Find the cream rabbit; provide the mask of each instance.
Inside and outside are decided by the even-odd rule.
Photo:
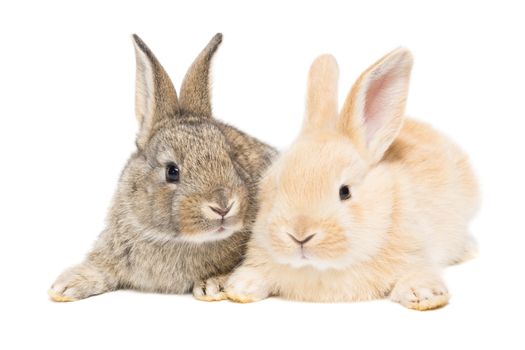
[[[255,224],[246,259],[227,281],[225,288],[227,296],[234,301],[247,302],[256,301],[274,295],[296,300],[329,302],[366,300],[387,297],[407,307],[420,310],[432,309],[445,305],[450,298],[440,272],[445,266],[464,260],[474,247],[474,241],[468,233],[468,225],[478,206],[478,192],[477,185],[466,155],[452,142],[426,124],[405,119],[404,112],[412,63],[410,51],[397,49],[381,59],[364,72],[353,86],[340,113],[337,109],[338,65],[331,55],[321,56],[314,61],[309,74],[306,115],[302,131],[289,150],[280,155],[266,173],[261,183],[259,212]]]

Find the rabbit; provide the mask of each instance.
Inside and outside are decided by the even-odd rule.
[[[287,151],[281,153],[267,170],[261,180],[259,192],[259,209],[244,262],[230,275],[224,288],[228,299],[239,302],[253,302],[274,295],[293,300],[320,302],[345,302],[387,298],[411,309],[424,310],[437,308],[449,303],[449,294],[441,276],[443,267],[462,261],[475,252],[476,245],[467,228],[478,207],[478,189],[476,180],[466,155],[451,141],[428,125],[405,117],[404,112],[412,64],[412,55],[407,49],[399,48],[383,57],[364,72],[355,83],[339,114],[337,99],[338,64],[332,55],[322,55],[314,61],[309,72],[305,121],[299,135]]]
[[[213,118],[210,97],[209,77],[210,63],[223,38],[220,33],[215,35],[195,60],[186,74],[178,97],[170,79],[152,52],[137,35],[133,35],[136,57],[136,115],[140,129],[136,138],[136,150],[129,159],[121,175],[116,193],[109,211],[106,227],[83,262],[63,272],[52,285],[49,293],[53,301],[74,301],[122,288],[161,293],[185,293],[193,291],[196,298],[206,299],[223,298],[222,286],[228,273],[242,260],[257,210],[257,182],[276,154],[273,148],[242,132]]]

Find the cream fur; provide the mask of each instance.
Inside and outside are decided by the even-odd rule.
[[[337,80],[337,65],[332,56],[322,56],[313,63],[309,78],[307,112],[302,133],[289,149],[280,156],[268,170],[261,184],[260,209],[245,261],[232,275],[225,286],[229,299],[243,302],[259,300],[270,295],[278,295],[289,299],[327,302],[368,300],[387,296],[407,307],[422,310],[440,307],[448,302],[449,295],[441,277],[442,267],[464,260],[473,244],[467,230],[469,221],[476,211],[478,200],[477,184],[465,154],[447,138],[425,124],[411,120],[404,121],[404,110],[412,61],[410,53],[401,48],[384,57],[363,73],[352,89],[338,118],[330,112],[338,91],[332,88]],[[338,190],[343,185],[349,185],[353,197],[345,201],[340,200]],[[302,248],[290,238],[289,233],[300,239],[315,234]]]

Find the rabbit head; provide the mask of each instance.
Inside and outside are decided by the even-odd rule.
[[[316,59],[311,67],[308,80],[306,113],[302,131],[290,148],[280,156],[268,170],[262,182],[261,191],[261,210],[254,229],[257,241],[268,250],[272,258],[278,262],[296,267],[309,266],[319,269],[339,269],[368,260],[380,249],[392,220],[392,209],[396,204],[394,174],[384,166],[383,156],[396,137],[402,124],[412,62],[410,53],[403,49],[397,49],[379,60],[362,74],[352,88],[340,113],[338,113],[337,94],[338,65],[332,55],[323,55]]]
[[[247,174],[232,158],[234,150],[213,118],[210,100],[209,79],[210,62],[222,39],[222,34],[217,34],[194,61],[183,80],[179,98],[168,75],[151,51],[137,35],[133,36],[136,55],[136,116],[140,127],[136,141],[137,151],[130,159],[122,175],[118,196],[126,206],[125,211],[139,231],[159,240],[172,239],[194,242],[205,242],[225,239],[243,227],[249,191],[246,181]]]

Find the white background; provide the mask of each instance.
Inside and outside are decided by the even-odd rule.
[[[524,171],[525,23],[519,1],[428,2],[418,1],[298,2],[294,5],[278,1],[224,3],[187,0],[164,2],[80,2],[18,1],[0,3],[0,273],[0,349],[33,348],[73,349],[92,348],[224,348],[357,349],[387,347],[392,348],[457,349],[483,346],[523,350],[524,276]],[[190,62],[218,30],[225,34],[214,64],[214,115],[282,149],[294,139],[302,120],[307,70],[314,57],[324,52],[333,53],[339,60],[341,102],[359,73],[385,53],[402,44],[413,51],[415,63],[407,113],[431,123],[451,136],[470,154],[483,188],[483,206],[471,228],[481,247],[481,258],[446,270],[446,278],[453,297],[448,307],[432,312],[414,312],[387,301],[347,304],[308,304],[275,299],[249,305],[198,302],[189,296],[161,295],[122,291],[64,304],[49,302],[46,291],[61,270],[80,261],[104,226],[104,218],[120,172],[134,145],[136,126],[133,107],[135,60],[130,34],[138,33],[155,53],[178,87]]]

